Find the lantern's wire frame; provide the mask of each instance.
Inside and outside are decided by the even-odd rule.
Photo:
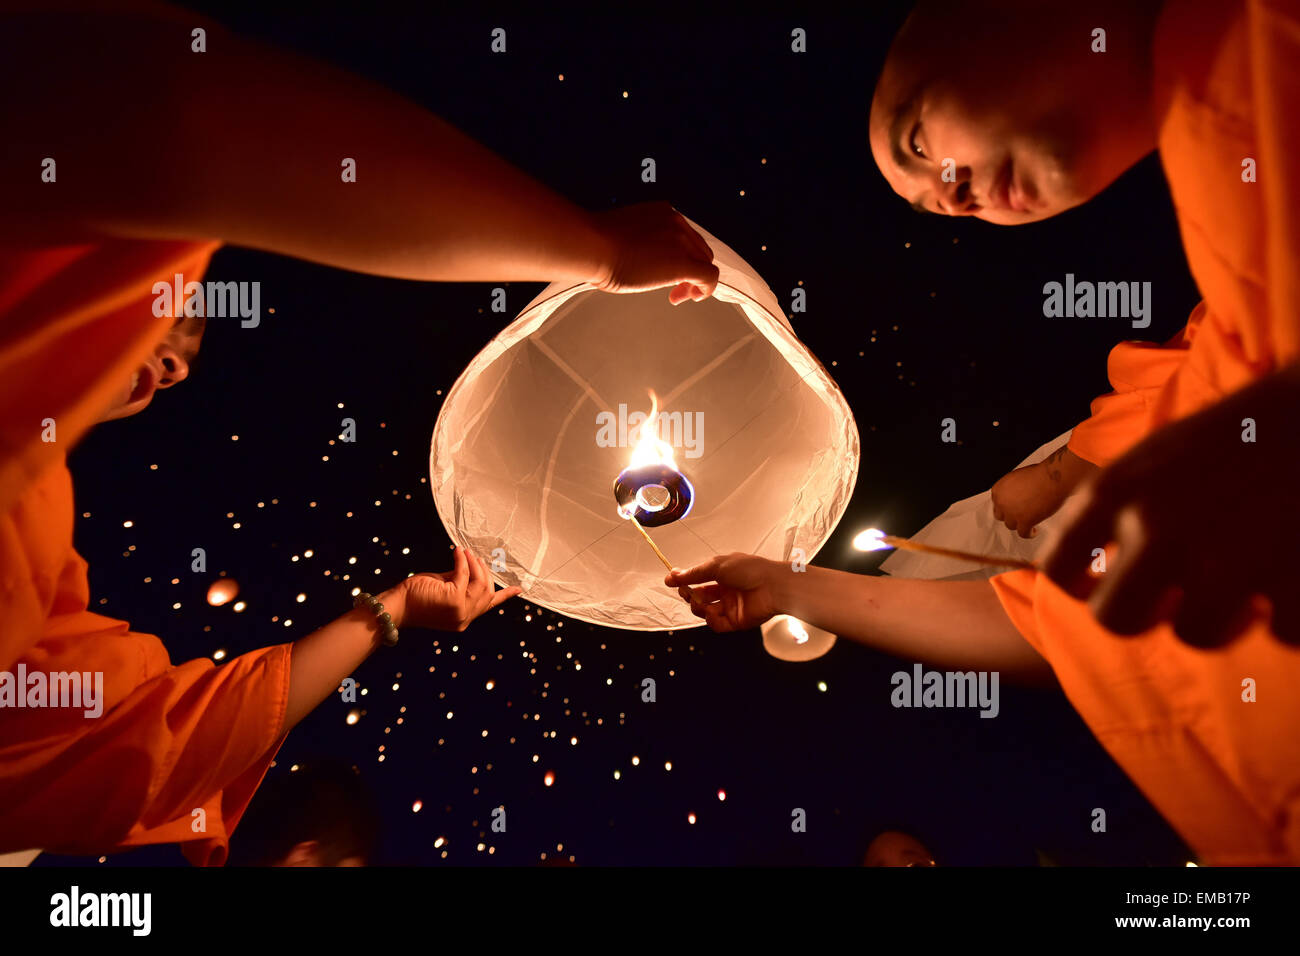
[[[821,362],[810,353],[814,366],[787,388],[777,393],[772,400],[761,408],[711,451],[711,455],[747,428],[786,394],[803,384],[804,380],[820,371],[834,386],[834,380]],[[547,574],[537,574],[534,580],[546,580],[557,573],[574,560],[616,531],[618,527],[612,527],[577,551]],[[661,562],[671,571],[673,567],[633,516],[632,520],[654,549]],[[715,555],[721,552],[705,539],[687,523],[677,522],[692,534]],[[754,302],[762,311],[785,326],[785,322],[760,303]],[[718,284],[742,295],[740,289],[725,283]],[[565,295],[572,291],[572,287],[557,293],[552,298]],[[849,410],[850,419],[853,413]]]

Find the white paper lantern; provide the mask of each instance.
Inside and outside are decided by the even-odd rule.
[[[521,585],[527,600],[579,620],[634,630],[668,630],[702,625],[682,599],[662,583],[666,570],[630,522],[619,516],[613,481],[628,466],[653,390],[658,399],[660,437],[672,447],[675,463],[693,487],[694,501],[685,519],[653,528],[654,541],[675,565],[683,568],[720,553],[742,551],[785,561],[813,559],[843,515],[857,479],[859,436],[847,403],[826,370],[796,338],[771,290],[735,252],[696,226],[713,249],[721,278],[714,298],[671,306],[667,289],[628,295],[603,293],[587,285],[552,284],[473,359],[449,392],[435,424],[430,457],[430,477],[436,508],[451,538],[484,559],[501,585]]]
[[[782,660],[795,662],[812,660],[822,656],[832,648],[838,639],[836,635],[786,615],[775,615],[761,626],[764,647],[769,654]]]

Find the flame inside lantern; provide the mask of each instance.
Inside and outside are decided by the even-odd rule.
[[[658,410],[656,393],[651,389],[648,393],[652,400],[652,408],[647,418],[638,428],[638,439],[629,461],[629,467],[638,467],[653,464],[662,464],[676,469],[672,445],[659,438],[657,426]]]
[[[787,621],[787,626],[796,644],[804,644],[808,642],[810,636],[802,622],[790,616]]]
[[[671,444],[661,439],[657,427],[659,415],[657,396],[653,390],[648,390],[652,403],[651,412],[637,428],[637,439],[630,456],[628,466],[616,482],[616,496],[623,495],[618,509],[620,516],[626,519],[640,512],[643,523],[650,523],[650,517],[663,512],[663,520],[670,521],[683,517],[689,510],[693,494],[689,483],[678,469]],[[635,493],[628,500],[627,495],[633,489],[628,485],[635,486]]]

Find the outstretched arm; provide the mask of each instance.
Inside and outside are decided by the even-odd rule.
[[[742,554],[729,554],[667,576],[664,584],[676,588],[692,605],[692,611],[719,632],[756,627],[774,614],[784,613],[831,632],[901,658],[918,660],[940,666],[997,670],[1029,680],[1051,680],[1051,669],[1014,627],[987,581],[949,582],[875,577],[810,566],[798,573],[788,564]]]
[[[497,591],[484,561],[459,546],[455,551],[455,568],[449,573],[415,575],[377,596],[399,630],[404,626],[463,631],[475,618],[521,592],[517,586]],[[293,643],[290,671],[290,684],[283,731],[288,731],[338,688],[341,682],[380,645],[381,630],[373,613],[362,606]]]
[[[0,93],[7,145],[0,159],[0,232],[31,238],[213,238],[363,272],[412,279],[460,281],[589,281],[613,291],[679,285],[673,301],[712,293],[717,276],[707,244],[666,206],[648,220],[586,213],[415,103],[364,79],[314,60],[239,37],[191,13],[163,8],[150,14],[111,12],[8,15],[0,37]],[[205,27],[207,52],[191,51],[191,28]],[[56,160],[56,182],[41,181],[44,158]],[[356,160],[355,182],[343,181],[343,160]]]

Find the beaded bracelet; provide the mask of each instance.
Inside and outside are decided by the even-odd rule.
[[[397,645],[399,634],[398,630],[392,621],[391,615],[386,611],[383,604],[371,594],[362,592],[354,598],[353,607],[365,606],[376,615],[383,629],[382,640],[384,645],[391,647]]]

